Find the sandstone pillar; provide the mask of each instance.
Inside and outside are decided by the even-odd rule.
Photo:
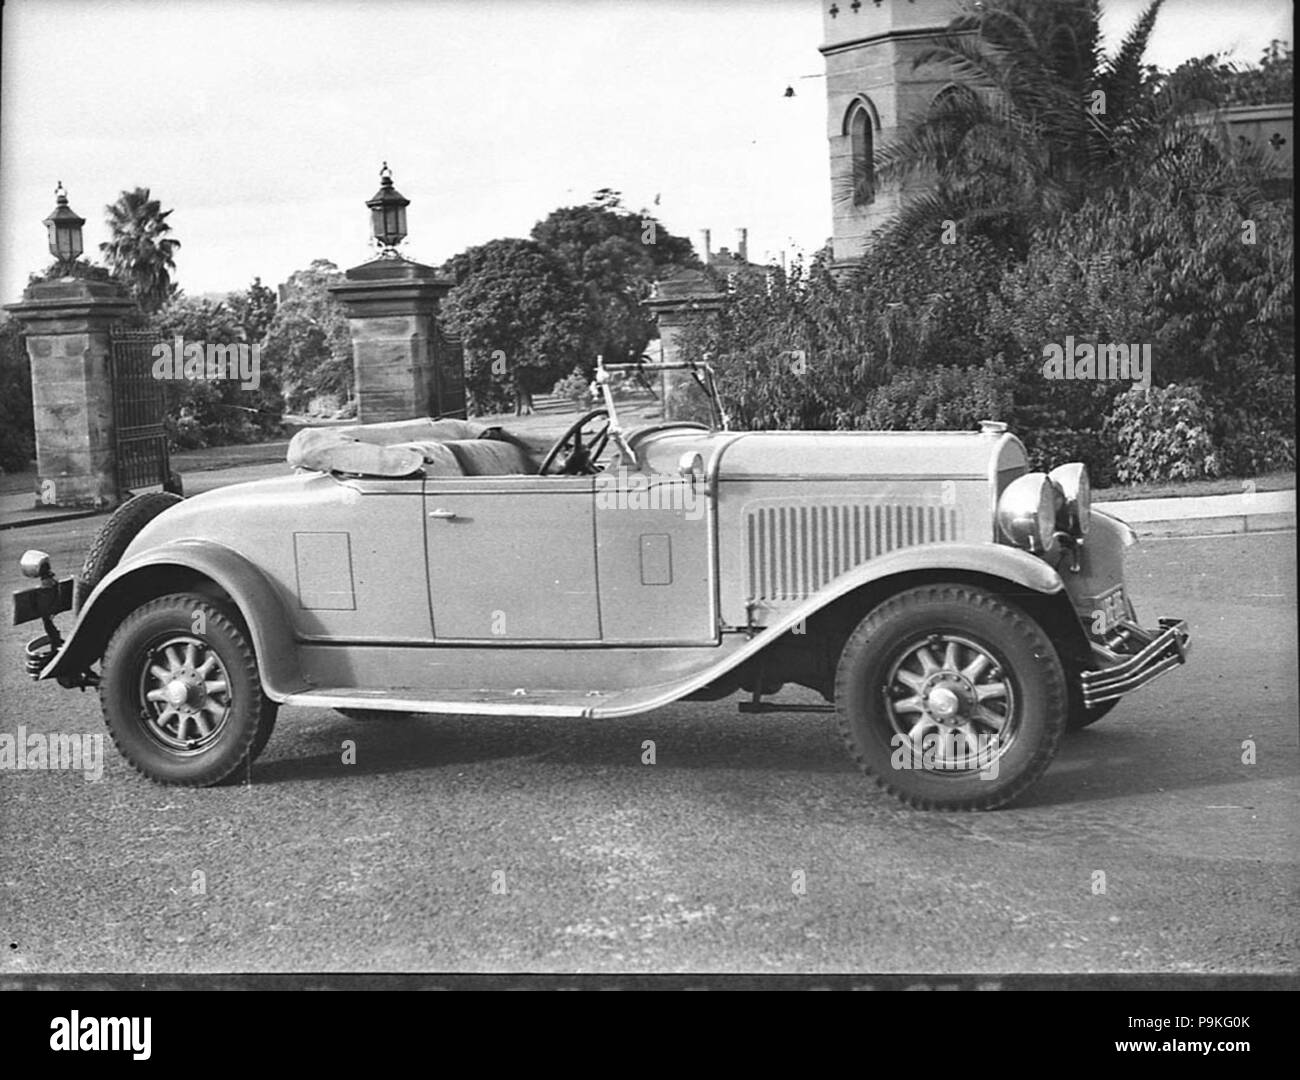
[[[460,343],[442,330],[439,317],[440,301],[454,284],[430,267],[398,258],[379,258],[346,271],[346,280],[329,288],[340,302],[350,322],[359,423],[383,422],[421,417],[465,417],[464,361]]]
[[[726,293],[718,291],[711,279],[701,271],[685,270],[655,284],[653,295],[643,303],[653,313],[659,330],[663,363],[670,364],[682,360],[682,338],[686,329],[716,318],[726,299]],[[698,402],[692,375],[688,370],[663,373],[664,419],[698,420],[704,418],[696,415]]]
[[[112,388],[110,379],[111,327],[136,310],[136,305],[115,282],[67,278],[28,286],[22,301],[5,307],[23,325],[31,363],[38,477],[35,492],[36,506],[105,508],[117,504]]]

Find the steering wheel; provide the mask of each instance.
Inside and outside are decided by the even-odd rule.
[[[602,407],[593,410],[576,420],[548,451],[540,467],[538,475],[588,475],[600,472],[596,462],[608,443],[610,432],[609,414],[607,408]],[[590,423],[600,418],[605,418],[605,425],[584,445],[583,432]],[[551,470],[561,455],[566,455],[559,469]]]

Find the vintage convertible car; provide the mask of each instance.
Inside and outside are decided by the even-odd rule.
[[[596,370],[604,405],[579,418],[546,453],[509,433],[456,420],[424,419],[295,436],[287,476],[222,488],[187,500],[157,491],[128,500],[104,525],[78,581],[57,579],[42,552],[26,553],[23,571],[42,583],[15,595],[15,621],[44,618],[46,632],[28,645],[28,673],[70,687],[98,686],[107,725],[120,751],[142,774],[164,783],[205,786],[244,776],[270,736],[279,705],[328,707],[350,712],[622,718],[684,699],[717,699],[743,691],[742,710],[781,710],[770,698],[788,683],[809,687],[831,702],[850,755],[883,788],[916,808],[989,809],[1013,800],[1047,770],[1065,730],[1094,722],[1123,696],[1185,661],[1187,625],[1170,619],[1143,629],[1123,585],[1124,549],[1135,541],[1126,524],[1091,509],[1087,473],[1079,463],[1031,473],[1022,442],[992,421],[976,432],[730,432],[706,367],[668,365],[651,374],[699,396],[703,421],[659,421],[625,433],[606,367]],[[72,607],[77,621],[63,641],[52,616]]]

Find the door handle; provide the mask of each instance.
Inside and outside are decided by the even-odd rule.
[[[458,517],[454,511],[443,509],[436,509],[428,513],[427,517],[449,520]]]

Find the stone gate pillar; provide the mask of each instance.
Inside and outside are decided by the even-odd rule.
[[[4,306],[23,326],[31,364],[37,462],[36,506],[107,508],[116,504],[114,417],[110,378],[111,328],[138,308],[116,282],[67,278],[28,286],[21,302]]]
[[[466,416],[463,353],[459,342],[443,331],[439,315],[440,303],[454,282],[439,276],[434,268],[399,258],[379,258],[346,271],[344,282],[329,287],[332,294],[339,300],[350,322],[359,423],[394,421],[424,416]]]
[[[715,318],[725,303],[727,294],[719,291],[707,274],[697,270],[684,270],[655,284],[652,296],[643,302],[653,314],[659,330],[663,363],[673,363],[682,360],[682,335],[687,328]],[[686,371],[664,373],[664,419],[696,419],[689,407],[694,395],[682,392],[685,386],[693,386],[692,374]]]

